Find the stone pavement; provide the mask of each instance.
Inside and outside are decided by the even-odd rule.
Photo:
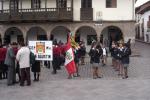
[[[140,52],[140,56],[131,57],[131,62],[129,70],[129,79],[124,80],[117,76],[117,72],[114,71],[110,65],[111,65],[111,60],[109,57],[108,61],[108,65],[104,67],[101,67],[102,72],[104,77],[101,79],[95,79],[97,80],[92,79],[91,68],[90,64],[88,63],[84,66],[80,66],[80,73],[81,77],[79,78],[75,78],[70,80],[66,79],[67,77],[66,71],[65,70],[62,66],[62,70],[58,71],[58,75],[52,75],[50,70],[44,67],[42,67],[41,79],[40,82],[32,82],[32,84],[30,87],[26,86],[25,87],[21,87],[17,84],[18,85],[8,87],[6,84],[6,80],[0,80],[0,100],[150,100],[150,50],[150,46],[139,42],[136,42],[135,46],[133,48]],[[86,61],[88,62],[88,58]]]

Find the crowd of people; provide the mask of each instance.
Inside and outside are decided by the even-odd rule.
[[[123,80],[124,79],[128,78],[128,69],[130,61],[130,58],[129,58],[131,54],[130,42],[129,44],[129,42],[125,43],[119,42],[121,43],[117,43],[113,41],[112,44],[111,48],[110,48],[112,59],[112,65],[116,72],[117,71],[118,71],[118,75],[121,76],[122,76]]]
[[[116,72],[117,71],[118,71],[118,75],[123,77],[121,78],[124,79],[128,78],[128,69],[130,61],[131,49],[131,45],[130,43],[131,39],[128,39],[130,40],[126,43],[121,42],[123,41],[115,42],[113,40],[111,47],[110,46],[110,51],[112,59],[112,65]],[[91,48],[89,54],[90,58],[90,62],[92,66],[93,70],[93,79],[99,78],[103,78],[101,77],[103,76],[101,71],[100,69],[100,66],[105,66],[107,63],[108,52],[104,44],[102,44],[98,42],[94,41],[91,46]]]
[[[7,79],[7,84],[8,86],[13,85],[20,82],[20,86],[24,86],[25,81],[27,81],[27,85],[29,86],[31,85],[31,81],[30,68],[33,73],[34,77],[34,81],[39,81],[40,74],[41,70],[40,65],[41,67],[40,61],[35,60],[35,56],[24,43],[20,43],[19,45],[16,43],[11,43],[13,44],[2,46],[1,44],[0,49],[0,79]],[[130,42],[126,43],[118,42],[114,42],[113,40],[111,47],[110,46],[110,51],[112,59],[112,65],[116,72],[117,71],[118,71],[118,75],[121,75],[123,79],[129,78],[128,77],[128,69],[130,61],[129,57],[131,54]],[[93,71],[93,79],[101,78],[103,77],[102,73],[101,66],[105,66],[107,63],[108,50],[106,49],[105,45],[101,44],[100,42],[94,41],[93,41],[91,45],[91,48],[89,52],[90,61]],[[53,69],[52,74],[57,74],[57,70],[61,70],[61,65],[64,65],[65,59],[65,52],[66,54],[65,47],[66,45],[60,41],[54,40],[53,43],[53,56],[52,67]],[[68,75],[68,79],[70,79],[73,77],[80,77],[79,68],[79,66],[84,65],[85,65],[85,56],[87,51],[86,50],[85,44],[82,40],[79,44],[79,48],[71,47],[73,48],[74,56],[74,60],[76,67],[76,73],[73,74],[73,76]],[[44,65],[48,68],[50,68],[50,61],[44,61]],[[18,76],[19,80],[16,80],[16,73]]]
[[[39,81],[40,74],[41,70],[41,61],[35,60],[35,55],[29,50],[28,46],[27,46],[23,43],[18,44],[14,42],[8,45],[1,45],[0,48],[0,79],[7,79],[7,85],[9,86],[13,85],[17,83],[20,83],[20,86],[24,86],[25,81],[27,81],[27,85],[30,86],[31,84],[31,79],[30,70],[32,71],[34,76],[34,80],[32,81]],[[52,74],[57,74],[57,70],[59,70],[62,68],[59,66],[64,65],[65,59],[65,46],[67,46],[60,41],[58,43],[57,40],[54,40],[53,43],[53,56],[52,67],[53,69]],[[84,57],[86,53],[86,49],[82,42],[81,41],[80,46],[81,48],[77,50],[75,49],[74,48],[75,58],[75,63],[77,67],[79,62],[80,57],[82,60],[82,64],[84,64]],[[44,65],[48,68],[50,68],[50,61],[44,61]],[[77,69],[77,73],[76,73],[73,75],[78,77],[80,76]],[[16,77],[18,74],[18,80],[15,79],[17,79]],[[69,77],[67,78],[73,78],[71,77],[73,76]]]

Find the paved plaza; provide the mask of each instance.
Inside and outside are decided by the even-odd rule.
[[[32,84],[29,88],[28,86],[21,87],[17,84],[14,86],[9,86],[9,88],[6,84],[6,80],[0,80],[0,100],[150,100],[150,50],[150,45],[141,43],[140,42],[136,42],[132,47],[132,51],[133,51],[131,59],[131,62],[129,70],[129,78],[127,79],[123,79],[116,74],[118,74],[111,66],[111,59],[109,56],[107,66],[101,67],[102,72],[103,74],[103,78],[101,79],[92,79],[91,68],[88,57],[86,59],[86,65],[82,66],[80,66],[80,73],[81,77],[72,79],[67,79],[67,74],[64,67],[62,65],[62,70],[59,70],[57,75],[53,75],[51,74],[52,70],[52,68],[48,69],[44,67],[42,67],[41,78],[39,82],[33,82],[32,80]]]

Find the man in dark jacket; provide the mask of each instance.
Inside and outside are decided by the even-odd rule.
[[[13,47],[16,45],[12,44],[8,47],[6,55],[5,62],[4,61],[5,65],[9,66],[8,67],[8,76],[7,83],[8,87],[9,85],[13,85],[16,81],[16,77],[14,76],[16,76],[15,69],[15,53],[13,49]]]
[[[124,70],[123,77],[121,78],[125,79],[128,78],[128,69],[130,61],[130,57],[129,57],[131,54],[131,50],[128,46],[128,44],[125,44],[124,47],[122,57],[122,62]]]

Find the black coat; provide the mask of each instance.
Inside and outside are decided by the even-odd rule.
[[[31,68],[32,72],[40,72],[41,71],[40,66],[40,61],[35,61],[35,62],[32,66],[32,70]]]
[[[79,52],[77,49],[75,52],[74,50],[74,59],[75,63],[79,63],[79,57],[80,59]]]
[[[79,50],[79,55],[82,56],[80,57],[85,56],[86,52],[86,48],[83,46],[81,46]]]
[[[110,50],[112,58],[113,57],[115,56],[114,51],[115,48],[112,48],[111,46]]]
[[[113,51],[113,56],[115,59],[119,59],[119,49],[118,48],[114,48]]]
[[[91,56],[90,63],[100,63],[100,57],[103,53],[102,49],[95,49],[91,48],[89,54],[90,58]]]
[[[129,56],[131,55],[131,49],[126,47],[126,48],[123,49],[122,59],[122,63],[125,64],[129,64],[130,62]]]

